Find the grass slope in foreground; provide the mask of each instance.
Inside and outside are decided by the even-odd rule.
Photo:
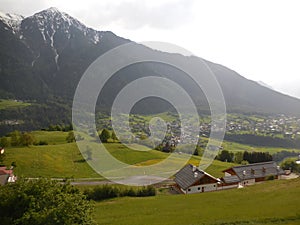
[[[158,195],[154,197],[140,198],[122,198],[96,203],[95,213],[94,217],[98,224],[132,224],[130,225],[145,224],[183,225],[190,224],[220,225],[231,224],[262,224],[266,225],[277,224],[288,224],[293,225],[300,224],[300,214],[299,210],[300,204],[299,198],[300,194],[300,178],[293,180],[285,180],[271,181],[249,187],[242,189],[234,189],[225,191],[186,195]]]

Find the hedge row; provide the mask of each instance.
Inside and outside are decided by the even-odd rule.
[[[153,186],[141,187],[121,187],[109,185],[103,185],[101,186],[97,186],[91,189],[86,189],[85,188],[84,193],[87,197],[87,199],[91,200],[98,201],[111,198],[128,196],[133,197],[139,197],[154,196],[156,195],[156,191],[154,187]]]

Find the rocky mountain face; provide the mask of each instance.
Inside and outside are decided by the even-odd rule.
[[[8,14],[0,14],[0,31],[1,35],[0,42],[0,71],[1,93],[12,95],[18,99],[47,99],[50,95],[64,97],[71,97],[73,90],[82,74],[91,62],[100,55],[112,48],[129,41],[123,39],[108,31],[97,31],[87,27],[77,20],[62,12],[54,8],[50,8],[26,18]]]
[[[70,115],[70,109],[75,89],[82,75],[88,66],[98,57],[109,50],[119,45],[130,42],[129,40],[117,36],[109,31],[97,31],[88,27],[69,15],[54,8],[50,8],[25,18],[19,15],[0,13],[0,98],[8,98],[32,101],[49,106],[49,102],[56,103],[57,111],[64,110]],[[233,71],[221,65],[206,61],[207,64],[214,73],[221,86],[226,102],[227,110],[231,112],[280,114],[279,113],[300,115],[300,100],[295,98],[284,95],[245,78]],[[103,91],[103,100],[98,102],[100,109],[108,109],[117,93],[129,82],[139,77],[152,75],[168,77],[184,87],[199,107],[208,107],[207,102],[204,94],[183,72],[170,66],[153,63],[145,63],[130,66],[121,70],[108,82]],[[156,112],[170,110],[170,106],[163,101],[153,100],[141,102],[143,106],[136,110],[137,113]],[[167,57],[171,56],[183,61],[187,60],[191,63],[199,63],[200,59],[196,57],[188,57],[155,51],[152,54],[163,54]],[[44,110],[44,115],[48,119],[41,124],[33,127],[39,127],[53,121],[53,116],[47,114],[48,110]],[[0,119],[12,114],[1,114]],[[70,120],[70,116],[66,116],[63,120]],[[48,111],[55,114],[56,110]],[[146,48],[140,45],[140,49]],[[168,90],[168,87],[160,87]]]

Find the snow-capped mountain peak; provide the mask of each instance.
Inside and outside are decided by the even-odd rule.
[[[21,23],[24,18],[23,16],[16,14],[10,13],[6,13],[0,12],[0,20],[9,27],[15,32],[19,30]]]
[[[56,7],[52,7],[37,13],[25,19],[30,19],[35,21],[44,38],[45,42],[46,40],[45,36],[46,38],[45,30],[50,30],[50,33],[54,33],[58,30],[63,30],[67,35],[69,40],[71,31],[70,30],[71,28],[75,28],[82,32],[86,36],[87,36],[96,44],[100,41],[101,37],[101,32],[92,29],[87,27],[79,21],[66,13],[59,11]]]

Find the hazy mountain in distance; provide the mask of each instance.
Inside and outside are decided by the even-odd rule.
[[[257,81],[257,83],[261,85],[270,89],[275,90],[273,87],[266,83],[262,81]]]
[[[17,15],[0,13],[0,98],[10,98],[34,101],[41,103],[46,103],[50,100],[58,99],[69,111],[75,90],[80,79],[87,67],[98,57],[109,50],[119,45],[130,42],[130,40],[120,37],[109,31],[97,31],[87,27],[76,19],[54,8],[50,8],[25,18]],[[277,92],[245,78],[234,71],[221,65],[206,61],[220,83],[226,102],[227,110],[231,112],[281,114],[300,115],[300,100]],[[99,108],[105,110],[109,108],[117,93],[127,84],[138,77],[152,75],[169,77],[186,89],[198,106],[208,109],[207,101],[203,93],[182,71],[170,66],[150,62],[129,66],[116,73],[107,84],[102,93],[103,98],[99,102]],[[152,99],[141,103],[142,107],[135,110],[139,113],[154,112],[170,110],[170,105]],[[166,57],[173,57],[180,61],[185,61],[195,65],[201,62],[200,58],[160,52],[138,45],[141,51],[152,51],[151,54]],[[46,118],[48,110],[43,110]],[[165,87],[160,87],[168,91],[172,91]],[[63,118],[68,121],[71,118]]]

